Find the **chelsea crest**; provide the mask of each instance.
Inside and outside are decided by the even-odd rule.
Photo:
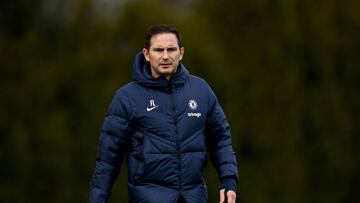
[[[197,103],[194,99],[190,99],[188,103],[189,108],[192,110],[196,110],[198,108],[198,104]]]

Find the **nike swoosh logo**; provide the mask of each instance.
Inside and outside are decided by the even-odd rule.
[[[148,106],[146,110],[148,111],[148,112],[153,110],[154,109],[158,107],[159,106],[154,106],[149,108]]]

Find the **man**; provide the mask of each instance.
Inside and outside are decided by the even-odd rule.
[[[133,82],[128,83],[117,91],[111,103],[101,131],[100,141],[94,173],[91,183],[90,196],[90,203],[108,202],[112,186],[115,181],[124,157],[127,157],[129,202],[160,203],[174,203],[178,202],[195,203],[207,203],[207,188],[202,175],[202,171],[207,161],[208,154],[219,175],[223,188],[220,192],[220,202],[224,202],[226,197],[228,203],[234,203],[236,198],[236,186],[238,178],[236,158],[233,152],[229,125],[214,93],[204,80],[191,75],[180,62],[184,54],[184,48],[181,44],[180,36],[175,27],[167,25],[156,25],[149,29],[146,36],[146,45],[141,52],[136,55],[133,67]]]

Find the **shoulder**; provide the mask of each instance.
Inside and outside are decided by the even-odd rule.
[[[189,75],[189,82],[192,84],[197,85],[203,88],[209,88],[210,90],[210,87],[206,80],[198,76],[193,75]]]
[[[135,82],[130,82],[122,86],[118,89],[116,91],[116,95],[122,96],[131,97],[131,95],[138,91],[139,87],[138,86]]]
[[[189,75],[189,79],[191,88],[196,92],[203,95],[203,96],[207,98],[209,105],[210,106],[214,106],[212,105],[216,102],[217,98],[214,92],[211,87],[206,80],[200,77],[192,75]]]
[[[133,110],[133,106],[134,100],[131,95],[131,93],[135,87],[134,86],[133,82],[130,82],[126,84],[117,89],[114,96],[111,102],[108,112],[113,112],[111,113],[120,115],[125,112],[128,117],[131,117]]]
[[[206,83],[206,81],[202,78],[201,77],[190,74],[189,75],[189,80],[195,82],[199,82]]]
[[[130,82],[126,84],[117,89],[114,96],[113,97],[113,103],[122,104],[127,104],[132,103],[132,92],[134,92],[136,84],[134,82]]]
[[[197,90],[195,91],[200,91],[205,93],[209,95],[211,97],[216,97],[211,87],[206,80],[200,77],[192,75],[189,76],[190,86],[191,86]]]
[[[128,82],[128,83],[120,87],[116,92],[120,92],[118,93],[125,92],[129,92],[135,89],[133,88],[136,88],[136,84],[133,82]]]

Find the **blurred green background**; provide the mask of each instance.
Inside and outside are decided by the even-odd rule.
[[[143,47],[145,32],[149,26],[160,23],[168,23],[176,25],[181,33],[186,51],[183,62],[191,73],[205,78],[216,92],[232,127],[233,143],[239,163],[240,181],[238,188],[238,203],[348,203],[359,202],[360,180],[359,170],[360,162],[360,94],[360,1],[354,0],[272,0],[221,0],[152,0],[2,0],[0,4],[0,114],[0,202],[8,203],[47,202],[56,203],[88,201],[89,182],[94,168],[99,133],[108,106],[116,90],[131,80],[131,68],[134,55]],[[124,164],[114,187],[110,202],[127,202],[127,172]],[[220,185],[214,169],[209,164],[205,171],[209,194],[209,202],[218,202],[218,191]]]

